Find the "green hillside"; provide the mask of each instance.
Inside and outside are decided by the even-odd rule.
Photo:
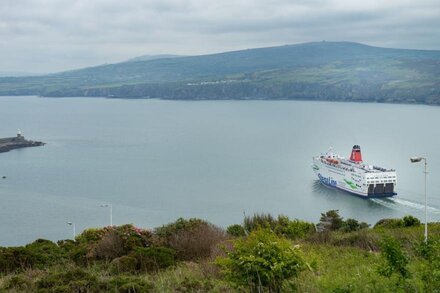
[[[315,42],[303,44],[254,49],[199,56],[172,58],[165,58],[143,61],[126,62],[87,68],[48,75],[32,77],[0,78],[0,95],[82,96],[134,98],[195,99],[298,99],[387,102],[440,104],[440,51],[412,50],[379,48],[356,43],[344,42]]]
[[[344,219],[334,210],[322,214],[319,225],[303,221],[282,216],[274,217],[267,214],[260,214],[245,218],[242,224],[231,225],[225,230],[200,219],[182,219],[151,230],[139,228],[132,225],[113,226],[85,230],[73,240],[61,240],[56,243],[40,239],[21,247],[0,247],[0,292],[242,292],[436,292],[440,291],[440,223],[429,223],[429,242],[423,241],[423,226],[418,219],[408,215],[402,219],[383,219],[370,229],[366,223],[360,223],[354,219]]]

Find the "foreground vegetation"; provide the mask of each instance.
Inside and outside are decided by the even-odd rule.
[[[128,225],[86,230],[74,240],[63,240],[56,243],[40,239],[23,247],[0,247],[0,292],[296,292],[440,292],[440,224],[429,223],[430,239],[426,244],[423,240],[423,227],[418,219],[408,215],[402,219],[383,219],[373,227],[352,219],[344,219],[334,210],[321,215],[321,220],[317,225],[283,216],[274,217],[266,214],[260,214],[245,218],[243,223],[230,226],[225,230],[199,219],[182,219],[152,230],[147,230]]]

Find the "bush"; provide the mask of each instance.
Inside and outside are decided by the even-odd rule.
[[[349,218],[350,219],[344,220],[340,229],[340,230],[344,232],[351,232],[356,231],[370,227],[369,226],[367,223],[363,222],[359,223],[357,220]]]
[[[6,274],[10,273],[15,272],[19,270],[23,270],[27,268],[31,268],[35,262],[33,256],[23,247],[10,247],[6,248],[0,248],[0,272]]]
[[[409,278],[410,274],[407,268],[409,261],[407,257],[402,250],[400,243],[394,238],[387,237],[382,240],[381,247],[382,251],[380,252],[385,260],[385,264],[379,268],[379,273],[384,276],[389,277],[394,273],[398,274],[401,279]]]
[[[110,267],[111,272],[116,274],[123,273],[133,273],[136,271],[137,267],[137,260],[135,257],[131,256],[122,256],[120,257],[115,259],[111,262]]]
[[[151,271],[155,272],[162,269],[172,266],[175,262],[175,251],[172,249],[164,247],[153,247],[149,248],[137,248],[133,254],[133,256],[137,261],[137,270],[149,272]]]
[[[431,238],[426,242],[422,239],[416,246],[416,250],[419,256],[421,256],[424,262],[424,266],[422,268],[420,272],[420,277],[423,282],[423,287],[425,292],[437,292],[440,287],[440,240]]]
[[[127,250],[131,250],[136,247],[144,247],[149,245],[153,234],[147,230],[138,228],[131,224],[127,224],[120,226],[110,226],[102,228],[96,229],[88,229],[84,230],[81,234],[76,237],[76,241],[84,243],[91,244],[99,242],[105,236],[110,233],[114,233],[118,234],[123,241],[124,246]]]
[[[374,228],[399,228],[404,226],[404,221],[401,219],[389,218],[385,218],[387,219],[382,219],[377,222],[374,226]]]
[[[87,255],[87,258],[92,259],[100,259],[111,260],[121,256],[125,254],[124,248],[123,241],[118,232],[114,230],[110,230],[99,240],[93,245],[91,247]]]
[[[257,230],[264,228],[271,229],[272,231],[275,229],[276,225],[276,221],[274,217],[272,215],[268,214],[261,213],[259,214],[254,214],[253,216],[244,218],[244,222],[243,224],[244,228],[248,233]]]
[[[172,223],[157,229],[156,232],[160,237],[160,241],[162,245],[169,247],[175,250],[177,254],[177,258],[180,260],[196,260],[209,257],[214,246],[226,239],[226,236],[223,230],[211,224],[201,220],[195,219],[186,220],[182,219],[178,219],[175,223]]]
[[[190,230],[195,227],[206,224],[209,224],[205,221],[200,219],[192,218],[187,220],[182,218],[178,218],[175,222],[167,224],[155,229],[155,234],[161,238],[163,239],[167,239],[177,234],[181,231],[186,231]]]
[[[278,292],[282,287],[284,281],[297,275],[304,267],[304,263],[297,250],[293,248],[290,242],[283,238],[279,238],[275,233],[268,229],[253,231],[247,238],[240,238],[235,241],[233,245],[233,250],[227,253],[227,257],[217,259],[216,263],[221,267],[225,278],[238,287],[244,287],[249,286],[251,292],[263,289],[267,289],[271,292]]]
[[[343,218],[339,215],[339,211],[337,210],[330,210],[325,213],[321,214],[320,222],[318,225],[318,230],[321,231],[329,230],[332,231],[338,230],[342,227],[343,223]]]
[[[226,231],[228,235],[235,237],[241,237],[246,235],[245,229],[241,225],[237,224],[235,224],[227,227]]]
[[[311,223],[303,221],[296,219],[291,221],[287,216],[279,215],[275,225],[275,229],[274,231],[277,235],[287,237],[285,238],[293,239],[304,238],[309,235],[315,232],[315,225]]]
[[[419,219],[410,215],[406,215],[408,216],[403,217],[403,226],[406,227],[419,226],[421,223]]]
[[[53,272],[49,272],[49,274],[41,278],[37,283],[37,287],[40,291],[59,292],[101,292],[105,290],[104,284],[99,281],[97,277],[86,271],[82,269],[75,267],[71,267],[61,271]]]
[[[84,265],[88,264],[89,259],[88,261],[87,255],[89,251],[89,249],[87,245],[82,243],[78,243],[78,244],[70,248],[67,253],[68,257],[77,264],[80,265]]]
[[[4,288],[9,290],[13,290],[16,292],[31,292],[33,288],[32,281],[28,278],[22,275],[15,275],[8,279],[5,284]]]
[[[291,221],[287,216],[280,215],[276,218],[269,214],[256,214],[251,217],[245,217],[244,222],[244,229],[248,232],[250,232],[261,229],[270,229],[278,235],[292,239],[303,238],[314,232],[315,232],[315,225],[314,224],[296,219]]]

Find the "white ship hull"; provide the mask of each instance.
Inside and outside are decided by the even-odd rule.
[[[357,165],[353,164],[341,157],[337,157],[343,160],[333,163],[329,162],[325,156],[313,157],[313,163],[312,167],[316,175],[322,184],[334,188],[339,189],[364,198],[390,197],[396,195],[394,188],[396,184],[396,172],[393,170],[386,170],[382,168],[376,167],[378,169],[368,169],[363,165]]]

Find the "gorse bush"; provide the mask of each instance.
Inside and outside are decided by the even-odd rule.
[[[387,219],[382,219],[377,222],[374,226],[374,228],[399,228],[404,227],[404,221],[401,219],[389,218],[385,218]]]
[[[200,219],[192,218],[187,220],[187,219],[180,218],[175,221],[175,222],[164,225],[155,229],[155,234],[162,239],[166,239],[171,237],[177,234],[182,231],[187,231],[199,226],[209,224],[205,221]]]
[[[403,217],[403,226],[406,227],[419,226],[421,224],[420,220],[415,217],[411,216],[412,215],[408,215]]]
[[[219,243],[226,239],[226,235],[223,230],[205,221],[194,219],[184,220],[186,219],[178,219],[176,222],[157,228],[156,233],[159,237],[159,242],[163,245],[171,248],[176,251],[178,260],[194,260],[209,257],[213,248]]]
[[[105,284],[104,284],[98,280],[97,276],[96,276],[85,270],[77,267],[66,267],[65,270],[61,270],[57,272],[52,272],[44,277],[37,281],[37,287],[40,292],[102,292],[105,288]]]
[[[260,214],[255,214],[252,216],[246,216],[244,219],[243,226],[244,228],[248,233],[252,231],[258,230],[264,228],[274,230],[276,226],[276,219],[270,214],[258,213]]]
[[[9,273],[17,271],[21,271],[34,268],[43,268],[52,264],[61,262],[64,258],[61,249],[54,243],[48,240],[39,239],[34,242],[23,247],[16,247],[0,248],[0,272],[5,273]]]
[[[175,261],[175,251],[172,249],[164,247],[153,247],[149,248],[137,248],[132,255],[136,259],[137,263],[137,270],[145,272],[156,272],[160,270],[174,265]]]
[[[361,223],[354,219],[348,218],[350,219],[344,220],[340,228],[340,230],[346,232],[351,232],[356,231],[367,228],[370,226],[367,223],[363,222],[361,222]]]
[[[241,237],[246,235],[246,232],[242,225],[236,224],[235,224],[227,227],[226,231],[228,235],[235,237]]]
[[[148,247],[155,244],[153,233],[147,230],[140,229],[132,225],[124,225],[120,226],[107,227],[99,229],[89,229],[77,236],[75,244],[82,248],[78,248],[75,257],[79,262],[83,261],[83,254],[85,248],[87,251],[85,257],[87,262],[95,260],[106,260],[110,261],[121,256],[126,255],[133,251],[139,247]]]
[[[276,234],[291,239],[303,238],[315,232],[315,225],[309,222],[301,221],[297,219],[291,220],[286,216],[278,216],[278,217],[274,231]]]
[[[269,229],[262,229],[251,232],[248,237],[235,240],[232,251],[227,252],[227,257],[219,257],[216,262],[221,268],[226,279],[236,286],[250,289],[253,292],[265,290],[272,292],[279,292],[285,280],[292,278],[305,268],[304,262],[298,251],[288,240],[279,237]]]
[[[138,264],[137,259],[133,256],[129,256],[125,255],[127,256],[122,256],[113,260],[110,265],[110,269],[112,273],[116,274],[123,273],[132,273],[136,272],[138,268]]]
[[[269,214],[256,214],[250,217],[245,217],[243,226],[244,226],[245,231],[249,232],[261,229],[270,229],[278,235],[291,239],[303,238],[311,233],[315,232],[315,225],[309,222],[301,221],[297,219],[291,220],[286,216],[280,215],[276,218]]]
[[[409,227],[418,226],[421,224],[420,220],[413,216],[409,215],[407,215],[401,219],[397,218],[388,218],[379,220],[374,226],[374,228],[396,228]]]
[[[90,259],[98,259],[111,260],[121,256],[125,254],[124,246],[123,241],[119,234],[114,230],[110,230],[105,233],[98,241],[91,246],[88,252],[87,257]]]

